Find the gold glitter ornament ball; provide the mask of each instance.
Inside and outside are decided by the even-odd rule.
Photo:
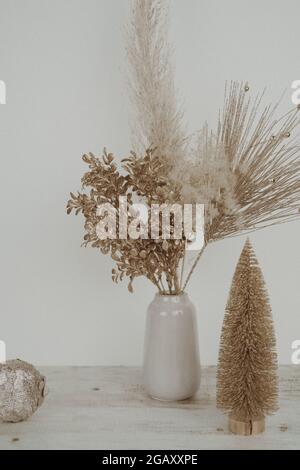
[[[45,394],[45,377],[40,374],[32,365],[18,359],[9,361],[0,364],[0,422],[16,422],[23,421],[29,418],[37,409],[43,403]]]

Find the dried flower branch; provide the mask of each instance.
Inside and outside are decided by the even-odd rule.
[[[133,153],[123,160],[122,169],[127,174],[121,175],[117,169],[113,155],[105,151],[101,159],[91,154],[83,156],[83,161],[89,165],[89,170],[82,178],[83,189],[90,188],[89,194],[81,193],[75,195],[71,192],[71,198],[68,202],[67,209],[69,215],[73,210],[77,214],[81,212],[85,218],[85,227],[84,244],[100,249],[103,254],[109,254],[116,263],[116,267],[112,270],[112,278],[115,283],[121,281],[126,277],[130,278],[128,288],[132,293],[132,283],[137,276],[146,276],[157,288],[163,294],[177,294],[181,291],[178,274],[178,266],[184,254],[185,246],[185,241],[172,238],[165,240],[162,236],[161,226],[159,226],[158,239],[151,239],[150,227],[139,239],[113,237],[99,238],[97,231],[97,225],[104,216],[98,213],[98,206],[107,203],[111,204],[116,210],[116,221],[120,220],[120,213],[119,196],[126,196],[127,201],[126,212],[129,226],[136,218],[132,211],[134,198],[144,203],[148,209],[148,218],[151,218],[151,203],[160,205],[166,201],[171,202],[180,200],[180,187],[171,180],[163,175],[165,170],[160,159],[150,148],[142,158]],[[144,228],[141,220],[139,229],[142,234]],[[174,225],[174,218],[171,217],[171,232]]]
[[[197,149],[198,153],[185,166],[185,181],[181,183],[192,199],[202,200],[205,205],[205,244],[227,238],[254,231],[268,226],[290,221],[299,217],[300,186],[299,130],[299,108],[294,109],[279,119],[274,119],[278,104],[274,106],[267,106],[261,110],[262,95],[256,97],[253,104],[248,96],[249,86],[243,83],[232,82],[225,94],[225,105],[222,116],[219,121],[216,136],[205,128],[201,136],[201,145]],[[188,275],[185,285],[186,286],[202,253],[198,255]]]

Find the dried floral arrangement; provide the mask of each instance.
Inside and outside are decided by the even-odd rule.
[[[90,244],[104,253],[109,253],[116,264],[111,276],[116,283],[128,276],[130,292],[134,278],[145,275],[162,294],[178,294],[185,289],[206,246],[212,242],[250,232],[272,225],[290,221],[299,217],[300,184],[299,127],[299,107],[292,110],[280,118],[276,118],[279,104],[263,106],[264,92],[251,99],[248,83],[233,82],[226,86],[224,106],[219,116],[215,132],[210,130],[207,125],[192,138],[185,134],[183,123],[183,113],[177,103],[170,49],[167,38],[168,6],[165,0],[133,0],[131,24],[128,29],[127,51],[130,68],[130,93],[136,116],[133,132],[133,152],[123,160],[118,171],[113,155],[105,152],[101,159],[92,154],[84,155],[83,159],[89,166],[89,170],[82,179],[84,191],[76,195],[72,194],[67,207],[68,212],[82,212],[85,218],[85,228],[84,245]],[[100,240],[97,236],[96,227],[100,218],[97,214],[97,205],[106,201],[114,204],[116,211],[120,211],[118,197],[128,195],[128,218],[132,216],[130,208],[134,201],[141,200],[150,208],[152,203],[199,203],[205,206],[204,246],[196,255],[191,266],[185,269],[186,247],[190,240],[183,236],[182,240],[151,240],[145,236],[135,240],[110,239]]]

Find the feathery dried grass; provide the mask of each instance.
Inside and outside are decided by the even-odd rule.
[[[185,137],[182,127],[182,113],[177,104],[173,70],[171,59],[171,53],[166,34],[168,23],[168,2],[161,0],[136,0],[133,2],[131,23],[128,29],[127,42],[127,50],[130,69],[130,94],[136,114],[136,121],[133,129],[134,145],[134,150],[142,152],[151,147],[156,149],[159,154],[167,158],[174,158],[184,152],[185,144]]]

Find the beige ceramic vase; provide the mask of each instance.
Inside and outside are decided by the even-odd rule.
[[[183,400],[193,396],[200,386],[200,365],[196,311],[194,306],[185,293],[178,295],[165,295],[157,294],[149,306],[147,314],[144,353],[144,364],[143,368],[144,384],[147,392],[152,398],[167,401]]]

